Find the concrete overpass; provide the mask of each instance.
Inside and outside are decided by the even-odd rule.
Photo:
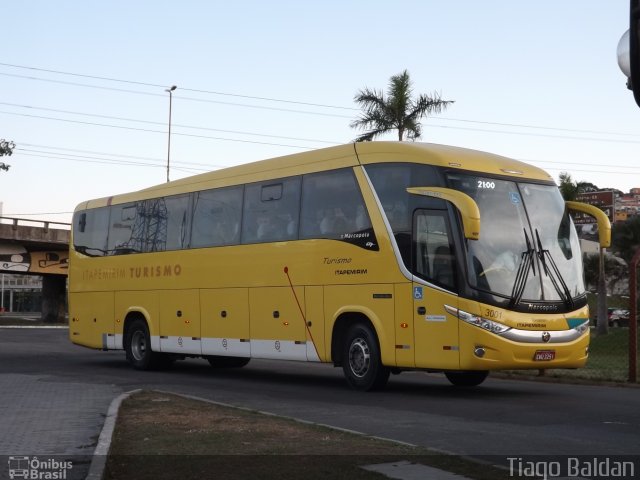
[[[64,320],[65,314],[66,282],[68,267],[68,253],[70,237],[70,225],[66,223],[34,220],[4,217],[0,217],[0,274],[38,275],[42,276],[42,320],[46,322],[60,322]]]

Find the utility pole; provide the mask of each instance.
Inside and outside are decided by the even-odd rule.
[[[168,183],[170,180],[170,156],[171,134],[171,127],[172,105],[172,93],[178,86],[174,85],[164,90],[169,93],[169,109],[168,132],[168,140],[167,163],[167,174],[166,178]]]

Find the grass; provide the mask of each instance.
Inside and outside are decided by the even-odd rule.
[[[577,380],[598,381],[628,382],[629,346],[629,328],[611,328],[607,335],[598,335],[592,329],[589,358],[586,367],[579,369],[561,369],[545,370],[544,376],[553,378]],[[515,371],[514,374],[528,376],[539,375],[537,371]],[[640,372],[640,363],[637,358],[636,372]],[[638,345],[640,345],[640,335],[638,335]]]
[[[622,381],[628,381],[629,350],[629,328],[612,328],[607,335],[602,335],[592,334],[589,358],[587,365],[584,369],[575,371],[574,374],[580,378],[599,380]],[[637,370],[640,363],[636,363]]]
[[[508,479],[508,472],[453,456],[435,454],[425,448],[415,447],[250,411],[226,407],[169,394],[145,391],[127,398],[121,406],[105,471],[105,480],[116,480],[129,478],[158,480],[179,478],[270,479],[286,480],[304,478],[310,480],[348,479],[353,480],[383,479],[388,477],[362,469],[363,465],[394,462],[403,460],[431,466],[463,475],[476,480]]]
[[[607,307],[629,309],[629,297],[620,295],[607,295]],[[597,311],[597,294],[589,292],[587,293],[587,297],[590,313],[591,311],[591,317],[594,318]]]

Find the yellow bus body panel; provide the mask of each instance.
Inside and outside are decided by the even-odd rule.
[[[570,367],[583,366],[587,357],[588,333],[568,344],[516,343],[461,321],[446,310],[446,305],[491,319],[514,328],[541,332],[567,329],[567,318],[587,318],[587,308],[565,315],[521,314],[485,306],[423,283],[415,283],[399,262],[375,194],[371,190],[362,165],[386,162],[412,162],[547,182],[553,179],[543,170],[511,159],[460,148],[405,142],[368,142],[335,147],[251,163],[178,180],[136,192],[82,202],[76,211],[147,199],[341,168],[353,168],[374,231],[378,250],[373,251],[338,240],[320,239],[302,240],[90,258],[71,249],[69,270],[70,340],[94,348],[122,348],[125,322],[135,314],[147,320],[153,350],[189,355],[223,355],[331,362],[336,322],[341,319],[366,319],[376,331],[384,364],[391,367],[451,370]],[[534,351],[551,348],[557,352],[554,361],[533,362]],[[481,346],[487,351],[483,359],[474,355],[474,348]],[[424,290],[424,298],[414,298],[414,287]]]
[[[250,356],[249,303],[249,290],[245,288],[217,288],[200,290],[201,333],[202,339],[202,353],[206,355]]]
[[[459,369],[459,322],[457,318],[453,318],[447,314],[444,305],[456,306],[458,301],[457,296],[439,289],[423,287],[425,292],[423,300],[414,300],[415,365],[419,368],[427,368],[455,370]],[[422,307],[427,311],[424,313],[418,313],[418,307]]]
[[[107,349],[110,341],[115,333],[114,324],[114,293],[108,292],[89,292],[77,294],[70,298],[69,308],[74,314],[70,316],[69,331],[70,338],[74,342],[91,348],[102,349]]]
[[[546,315],[514,312],[485,305],[469,300],[461,300],[459,308],[469,313],[498,321],[505,325],[522,330],[539,333],[540,341],[529,343],[515,342],[462,321],[458,321],[460,328],[460,369],[465,370],[530,369],[563,368],[577,368],[585,366],[588,356],[588,347],[590,338],[589,329],[577,339],[564,343],[545,343],[542,338],[544,332],[554,333],[568,330],[568,318],[588,322],[588,308],[584,307],[571,313]],[[541,350],[554,350],[555,359],[547,361],[534,361],[535,352]],[[476,347],[483,347],[486,353],[481,359],[473,354]]]

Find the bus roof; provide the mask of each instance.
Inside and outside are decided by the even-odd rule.
[[[258,161],[217,170],[157,185],[135,192],[97,199],[81,203],[76,209],[93,208],[143,199],[172,195],[244,183],[248,183],[325,170],[392,161],[430,164],[443,167],[503,176],[518,177],[540,181],[553,182],[553,178],[543,170],[519,161],[493,154],[469,149],[428,143],[376,141],[341,145]]]
[[[391,157],[395,161],[399,161],[424,163],[454,169],[479,172],[494,175],[526,178],[541,181],[549,181],[553,182],[553,178],[544,170],[526,163],[498,155],[480,151],[458,147],[427,143],[407,142],[363,142],[355,144],[361,164],[388,162]]]

